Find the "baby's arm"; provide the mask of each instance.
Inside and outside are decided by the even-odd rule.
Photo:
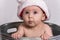
[[[15,38],[16,39],[17,39],[23,36],[24,35],[24,31],[22,26],[20,26],[19,25],[18,30],[17,32],[12,34],[11,37]]]
[[[52,35],[53,37],[52,30],[48,25],[47,25],[46,25],[44,34],[40,37],[44,40],[48,40]]]

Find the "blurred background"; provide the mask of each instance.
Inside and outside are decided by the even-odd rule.
[[[16,0],[0,0],[0,25],[4,24],[5,23],[18,21],[22,21],[17,17],[17,10],[18,4]],[[60,25],[60,0],[44,0],[46,3],[48,7],[50,15],[51,15],[50,20],[46,21],[49,22],[54,23],[58,25]]]

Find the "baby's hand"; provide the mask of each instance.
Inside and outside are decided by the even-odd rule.
[[[44,34],[40,36],[42,40],[47,40],[52,36],[47,35],[49,34],[44,33]]]
[[[13,37],[15,39],[17,39],[21,37],[22,37],[20,33],[18,32],[14,33],[10,36]]]

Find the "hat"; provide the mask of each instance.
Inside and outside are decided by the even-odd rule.
[[[43,0],[20,0],[19,3],[20,4],[18,8],[18,14],[17,14],[20,19],[21,17],[21,13],[23,9],[29,6],[35,5],[40,7],[45,13],[47,17],[46,21],[47,20],[49,19],[49,14],[47,6]]]

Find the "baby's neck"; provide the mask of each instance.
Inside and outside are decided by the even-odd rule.
[[[34,29],[43,28],[44,27],[44,23],[40,23],[34,27],[31,27],[31,28],[27,26],[24,26],[28,29]]]

